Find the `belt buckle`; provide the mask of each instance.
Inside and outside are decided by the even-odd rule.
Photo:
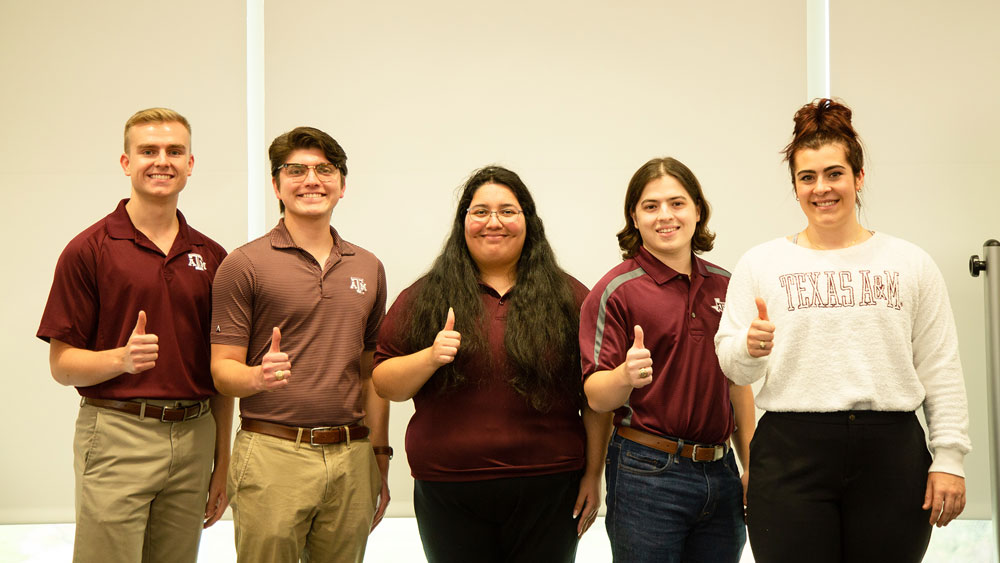
[[[698,444],[694,444],[692,452],[692,460],[696,462],[701,462],[718,461],[725,455],[723,446],[703,446]],[[705,450],[710,449],[714,452],[711,460],[698,460],[698,453],[699,449]]]
[[[310,445],[323,445],[321,444],[316,444],[314,440],[315,440],[314,433],[317,431],[328,431],[333,430],[339,427],[316,427],[314,428],[310,428]]]
[[[177,408],[164,406],[165,407],[161,407],[161,415],[159,419],[162,423],[171,422],[165,419],[169,409],[169,411],[178,410]],[[186,420],[182,413],[182,421]],[[183,412],[184,408],[180,409]]]

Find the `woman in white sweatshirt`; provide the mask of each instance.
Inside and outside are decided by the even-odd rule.
[[[785,150],[795,194],[808,223],[802,231],[752,247],[739,261],[728,288],[724,314],[714,343],[725,375],[739,386],[765,379],[755,403],[764,411],[751,445],[748,497],[748,531],[756,562],[921,561],[934,524],[944,526],[963,511],[965,503],[963,459],[969,450],[967,403],[954,322],[943,278],[928,254],[911,243],[863,227],[857,219],[864,185],[863,150],[846,105],[824,98],[801,108],[796,114],[794,137]],[[928,426],[930,451],[914,411],[922,406]]]

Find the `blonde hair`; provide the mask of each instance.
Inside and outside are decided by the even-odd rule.
[[[124,149],[127,154],[129,150],[129,130],[134,126],[149,123],[179,122],[186,128],[190,137],[191,131],[191,127],[187,119],[176,111],[167,108],[155,107],[141,110],[132,115],[127,121],[124,128]]]

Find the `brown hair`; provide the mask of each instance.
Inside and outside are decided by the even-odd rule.
[[[151,123],[179,122],[187,129],[190,138],[191,132],[191,127],[187,119],[176,111],[167,108],[155,107],[141,110],[132,115],[127,121],[124,128],[124,149],[125,153],[129,153],[129,131],[133,126]]]
[[[691,170],[681,162],[671,157],[655,158],[647,162],[635,172],[630,181],[626,192],[624,206],[625,226],[617,235],[619,245],[624,259],[635,257],[642,242],[641,235],[635,226],[632,216],[644,189],[649,182],[665,176],[671,176],[682,185],[699,210],[700,214],[691,243],[692,251],[698,253],[709,251],[713,248],[715,236],[708,228],[708,223],[711,213],[711,207],[704,195],[699,182]]]
[[[852,110],[840,101],[822,98],[801,107],[794,116],[795,125],[792,140],[783,150],[789,168],[794,190],[795,178],[795,153],[802,148],[816,150],[828,144],[839,144],[843,146],[847,160],[856,178],[864,168],[864,152],[861,140],[852,123]],[[858,203],[859,208],[861,203],[859,198]]]
[[[277,180],[281,167],[292,152],[301,149],[318,149],[322,151],[329,162],[339,170],[342,183],[348,173],[346,163],[346,153],[339,143],[328,134],[318,129],[312,127],[300,126],[277,137],[273,140],[268,150],[272,177]],[[284,204],[279,200],[280,213],[284,213]]]

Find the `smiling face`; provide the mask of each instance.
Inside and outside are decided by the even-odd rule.
[[[802,148],[794,152],[794,179],[796,196],[810,226],[816,229],[837,229],[854,228],[857,223],[856,213],[858,193],[863,185],[864,174],[863,169],[855,173],[848,162],[844,146],[839,143],[829,143],[815,149]]]
[[[642,246],[662,262],[675,269],[682,268],[689,264],[692,247],[691,241],[697,224],[701,217],[699,209],[681,183],[672,176],[665,175],[648,182],[643,190],[638,202],[632,213],[632,220],[642,239]]]
[[[344,195],[345,189],[344,179],[339,170],[328,176],[319,175],[315,169],[310,168],[304,176],[291,178],[283,167],[271,180],[276,195],[283,205],[286,218],[324,218],[328,222],[336,205]],[[330,163],[320,148],[309,148],[293,150],[285,160],[284,164],[300,164],[310,166]]]
[[[190,151],[190,133],[180,122],[144,122],[130,128],[128,134],[128,152],[121,155],[120,162],[126,176],[130,177],[132,185],[132,197],[140,199],[175,199],[185,186],[187,179],[192,173],[194,158]]]
[[[469,204],[469,210],[482,209],[491,212],[486,221],[478,221],[471,215],[467,214],[465,218],[465,240],[471,256],[480,270],[513,266],[519,259],[525,240],[526,227],[524,215],[520,213],[510,221],[501,221],[499,213],[491,213],[507,209],[521,210],[521,206],[513,192],[504,185],[488,183],[478,187]]]

